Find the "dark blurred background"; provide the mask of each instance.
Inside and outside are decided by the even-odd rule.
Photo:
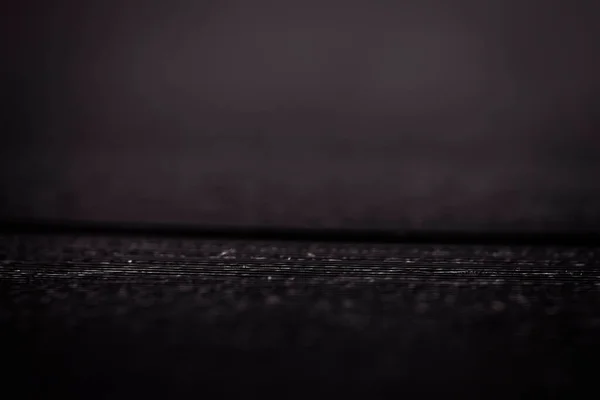
[[[470,230],[481,231],[600,230],[600,147],[598,107],[600,103],[599,1],[482,0],[371,1],[361,0],[215,1],[52,1],[7,2],[0,25],[5,42],[1,64],[2,138],[0,149],[0,219],[171,223],[204,226],[253,226],[291,228],[342,228],[408,230]]]

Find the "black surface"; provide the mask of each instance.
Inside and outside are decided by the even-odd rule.
[[[439,394],[447,398],[543,398],[580,396],[594,380],[600,348],[600,246],[545,246],[374,244],[209,239],[195,238],[83,235],[4,235],[0,239],[0,320],[3,338],[3,362],[8,369],[5,388],[15,384],[22,398],[46,398],[52,395],[91,399],[225,396],[298,398],[319,395],[380,397],[388,390],[405,397],[421,398]]]
[[[135,223],[86,221],[47,221],[20,219],[6,220],[0,226],[0,233],[19,234],[41,234],[100,235],[109,236],[113,235],[134,237],[147,236],[167,236],[220,239],[248,239],[270,241],[274,240],[301,241],[344,242],[348,245],[355,243],[404,243],[423,244],[432,243],[488,245],[564,245],[593,246],[600,242],[600,232],[594,230],[548,231],[477,231],[430,230],[380,229],[367,230],[349,229],[317,229],[313,228],[295,229],[272,228],[265,226],[202,226],[187,224]]]

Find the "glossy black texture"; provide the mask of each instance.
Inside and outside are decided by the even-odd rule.
[[[276,241],[235,241],[183,238],[70,235],[6,235],[0,238],[0,322],[3,336],[6,391],[14,384],[23,398],[155,398],[214,395],[250,398],[365,395],[375,399],[391,392],[411,399],[442,395],[447,398],[515,398],[580,396],[593,381],[600,349],[599,247],[583,246],[549,246],[358,244]]]

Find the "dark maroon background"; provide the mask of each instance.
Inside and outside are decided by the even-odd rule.
[[[541,230],[546,229],[600,229],[599,88],[598,1],[361,1],[357,0],[223,1],[59,1],[32,1],[6,6],[1,25],[6,40],[0,80],[2,87],[3,138],[0,153],[0,219],[24,218],[173,223],[205,225],[403,229]]]

